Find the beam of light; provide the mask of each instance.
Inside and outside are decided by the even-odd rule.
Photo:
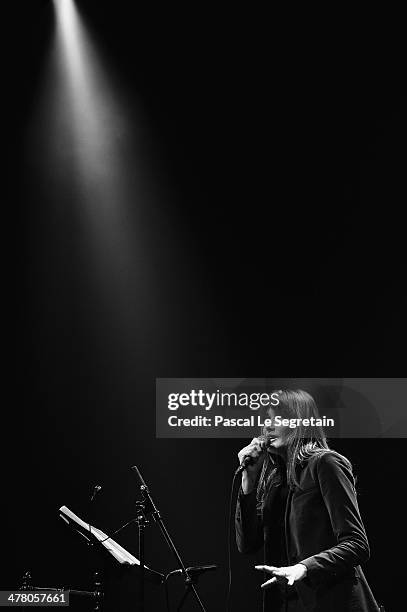
[[[144,187],[140,176],[142,160],[137,159],[137,146],[134,141],[134,127],[127,108],[120,96],[119,89],[105,69],[88,33],[72,0],[55,0],[56,26],[53,51],[52,74],[49,84],[46,103],[48,112],[47,131],[51,165],[60,173],[60,185],[68,183],[75,196],[74,206],[81,223],[90,274],[109,311],[114,311],[123,324],[134,325],[134,314],[127,289],[134,283],[134,261],[142,261],[146,266],[146,257],[141,254],[141,241],[136,243],[127,218],[140,203]],[[145,279],[149,276],[145,269],[135,272]]]
[[[105,194],[109,183],[117,189],[120,181],[120,165],[114,163],[114,157],[120,144],[120,137],[130,130],[128,122],[113,89],[106,76],[85,30],[82,25],[72,0],[55,0],[57,12],[57,24],[55,46],[60,76],[60,87],[64,94],[65,101],[58,111],[61,115],[65,115],[65,124],[69,123],[70,135],[74,140],[77,168],[85,185],[91,181],[93,190],[100,183],[100,195]],[[102,171],[104,179],[101,183],[93,181],[94,175],[100,180]]]
[[[72,0],[55,0],[57,26],[59,29],[67,51],[71,56],[76,53],[78,59],[81,55],[77,53],[78,49],[75,46],[80,40],[78,33],[80,29],[80,24],[75,7]]]
[[[64,119],[65,131],[72,148],[74,174],[71,178],[75,181],[81,207],[78,211],[86,228],[86,239],[88,243],[88,255],[92,263],[91,273],[97,280],[104,301],[113,293],[119,302],[122,296],[122,310],[125,310],[124,288],[119,280],[133,255],[126,226],[121,221],[121,215],[126,204],[125,177],[117,160],[118,148],[117,134],[121,132],[120,122],[124,123],[123,112],[112,95],[112,91],[72,0],[56,0],[56,10],[57,20],[55,46],[60,78],[60,85],[64,101],[58,112]]]
[[[86,402],[97,387],[105,393],[116,393],[118,387],[126,389],[119,397],[127,404],[131,402],[130,423],[134,424],[134,375],[148,386],[156,373],[170,367],[176,372],[191,351],[206,351],[218,313],[207,308],[207,282],[205,277],[199,282],[194,275],[192,239],[185,240],[172,206],[172,192],[165,183],[165,172],[158,161],[149,125],[138,98],[114,79],[114,71],[107,70],[72,0],[53,0],[56,16],[54,38],[26,135],[26,155],[28,182],[37,190],[32,199],[26,188],[29,244],[30,288],[36,320],[32,334],[39,346],[39,369],[55,358],[57,375],[70,386],[71,370],[75,372]],[[215,339],[218,347],[222,331],[220,327]],[[119,375],[111,377],[109,372],[116,369]],[[48,374],[44,368],[44,385]]]

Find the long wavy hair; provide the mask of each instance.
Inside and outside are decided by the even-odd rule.
[[[257,487],[257,500],[259,505],[263,506],[267,495],[272,485],[279,486],[285,479],[290,488],[299,487],[297,472],[298,465],[302,465],[315,455],[324,453],[328,451],[340,455],[329,448],[323,427],[315,425],[305,426],[301,424],[289,430],[286,441],[286,462],[282,461],[281,457],[276,454],[266,453]],[[318,408],[314,399],[310,394],[302,390],[278,390],[279,404],[275,409],[275,413],[284,418],[308,419],[319,418]],[[352,466],[347,459],[343,457],[350,468]]]

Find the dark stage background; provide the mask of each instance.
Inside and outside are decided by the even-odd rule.
[[[16,265],[16,378],[3,413],[4,493],[2,584],[14,587],[25,570],[30,569],[37,584],[89,585],[92,563],[88,550],[69,533],[56,512],[63,503],[81,516],[89,516],[89,496],[94,483],[104,486],[93,507],[94,523],[107,532],[131,518],[138,485],[129,467],[137,462],[151,486],[153,495],[187,564],[218,563],[219,571],[203,576],[199,591],[209,610],[224,610],[227,582],[227,504],[236,454],[246,440],[156,440],[155,435],[155,377],[402,376],[404,337],[403,267],[404,225],[400,218],[405,196],[405,124],[397,17],[367,16],[359,22],[342,15],[337,33],[327,15],[324,28],[305,29],[302,15],[274,15],[269,23],[259,14],[201,7],[195,13],[175,7],[146,11],[129,2],[80,2],[81,16],[99,58],[119,94],[125,119],[115,133],[115,155],[104,157],[88,183],[86,166],[78,168],[78,151],[68,137],[70,126],[58,112],[64,105],[55,72],[46,80],[55,24],[52,2],[33,0],[6,17],[3,28],[14,34],[8,51],[10,107],[5,116],[11,189],[5,210],[16,230],[14,247],[7,254]],[[375,595],[392,610],[399,610],[405,552],[402,477],[406,447],[404,440],[337,440],[332,446],[352,459],[358,476],[360,505],[373,551],[365,570]],[[254,610],[260,598],[254,558],[241,558],[234,549],[234,610]],[[176,567],[153,525],[147,529],[147,561],[162,572]],[[126,192],[99,211],[97,197],[109,171],[125,178]],[[116,540],[136,554],[137,530],[129,526]],[[108,114],[101,131],[111,127]]]

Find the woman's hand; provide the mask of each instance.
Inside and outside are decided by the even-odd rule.
[[[250,444],[243,448],[238,454],[239,465],[241,464],[244,458],[248,456],[252,457],[252,463],[246,467],[246,468],[242,473],[242,488],[244,493],[249,493],[253,488],[258,474],[262,466],[265,456],[265,441],[254,437]]]
[[[279,582],[292,586],[296,582],[304,579],[307,573],[307,567],[300,563],[295,565],[286,567],[277,567],[262,565],[255,566],[255,569],[257,569],[273,575],[273,578],[272,578],[261,585],[261,588],[267,588],[276,583]]]

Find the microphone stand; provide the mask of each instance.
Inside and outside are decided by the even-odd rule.
[[[136,508],[137,512],[136,516],[136,520],[138,527],[138,553],[140,565],[139,578],[139,609],[144,612],[145,608],[145,587],[144,589],[145,581],[144,554],[145,547],[144,540],[144,533],[145,527],[148,523],[145,514],[145,504],[141,501],[136,501]]]
[[[102,610],[102,600],[104,596],[103,573],[99,568],[95,569],[93,573],[95,589],[94,593],[95,599],[95,603],[94,612],[98,612]],[[97,495],[102,488],[100,485],[95,485],[93,488],[92,494],[89,501],[89,533],[92,533],[91,527],[94,520],[95,508],[95,504],[94,500]],[[93,549],[95,543],[89,540],[88,545]],[[74,591],[77,594],[85,594],[85,592]]]
[[[143,498],[144,506],[143,514],[147,514],[151,513],[154,520],[158,525],[165,541],[174,555],[176,559],[184,579],[187,591],[183,598],[182,603],[183,604],[187,595],[191,591],[202,612],[207,612],[199,596],[193,581],[179,554],[177,549],[166,528],[159,511],[155,505],[148,488],[137,466],[132,466],[131,469],[135,470],[140,482],[140,490]],[[141,590],[144,596],[144,584]],[[144,571],[141,575],[144,582]],[[141,558],[139,563],[142,563]],[[143,607],[144,604],[144,600],[142,604]],[[144,610],[142,606],[141,609]]]

